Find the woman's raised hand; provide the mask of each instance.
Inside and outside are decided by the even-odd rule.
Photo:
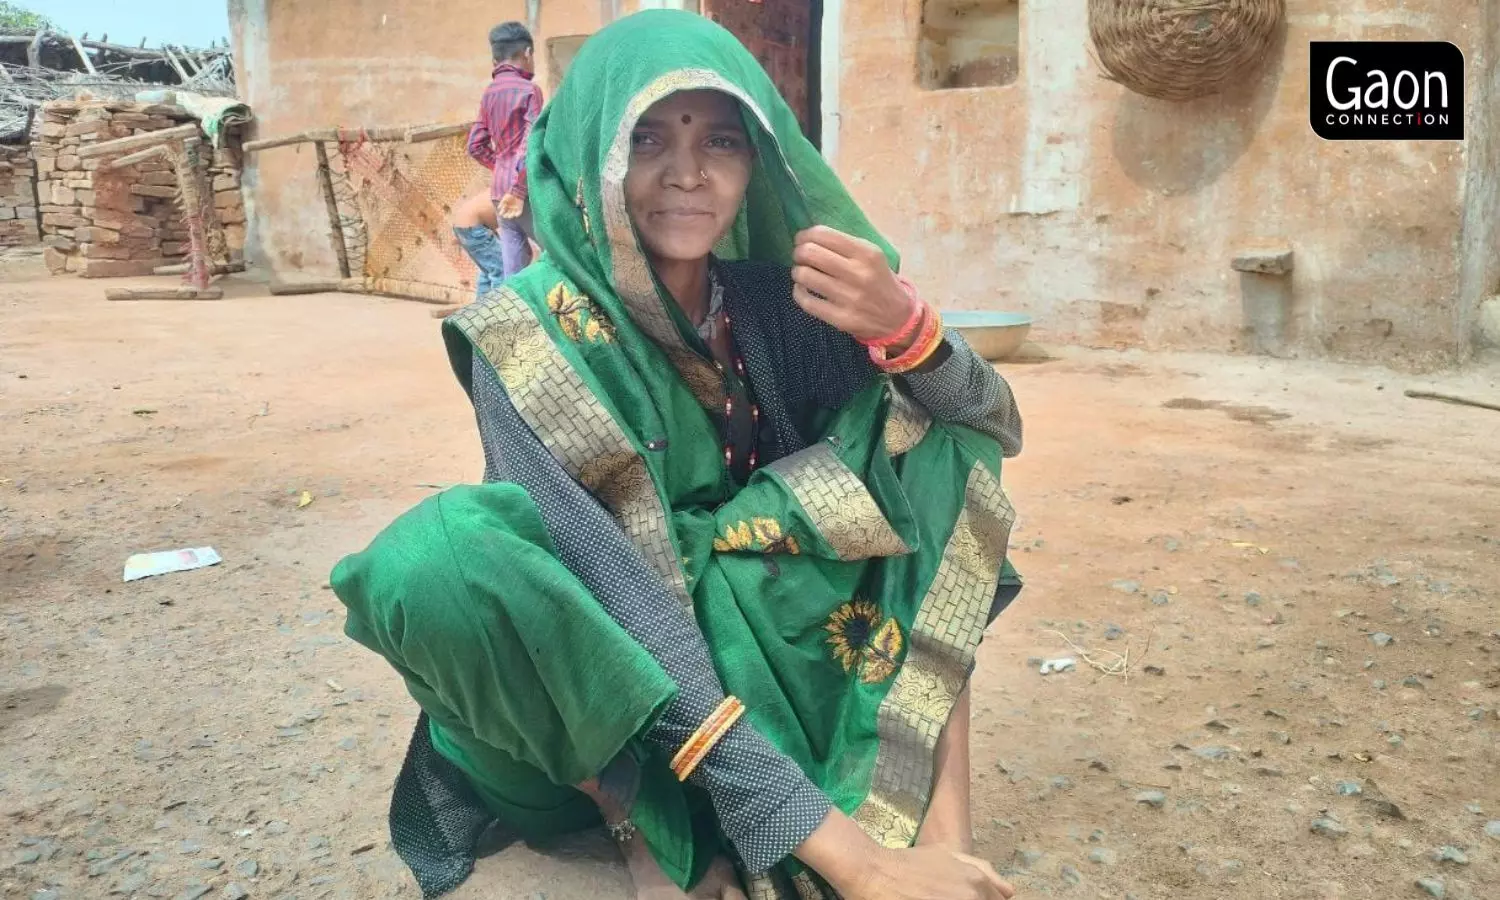
[[[874,244],[825,226],[814,226],[798,233],[795,238],[791,276],[794,283],[793,298],[805,311],[857,339],[874,340],[886,337],[901,329],[910,319],[913,302],[897,280],[881,250]]]

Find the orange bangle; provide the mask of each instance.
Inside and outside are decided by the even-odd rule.
[[[727,696],[721,703],[705,720],[674,756],[671,762],[671,769],[680,781],[686,781],[722,738],[744,714],[745,710],[743,703],[733,696]]]
[[[921,330],[912,345],[898,357],[887,359],[881,350],[871,347],[870,357],[877,367],[890,374],[901,374],[913,370],[933,354],[941,343],[943,338],[940,313],[929,305],[925,305],[925,312]]]
[[[933,356],[942,343],[943,339],[943,332],[940,313],[934,309],[934,316],[937,321],[934,331],[934,338],[911,366],[903,371],[912,371],[921,367]]]

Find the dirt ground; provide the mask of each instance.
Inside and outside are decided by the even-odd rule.
[[[1058,351],[1050,361],[1005,367],[1026,414],[1027,450],[1004,474],[1020,516],[1011,551],[1029,586],[984,642],[976,680],[974,761],[978,850],[1021,884],[1024,898],[1492,898],[1500,879],[1500,615],[1500,413],[1405,398],[1403,388],[1431,386],[1500,398],[1500,368],[1419,380],[1379,370],[1239,358]],[[447,368],[428,306],[337,294],[272,299],[255,285],[234,285],[221,303],[106,303],[102,283],[46,278],[33,259],[8,264],[0,301],[0,897],[416,898],[416,888],[388,845],[386,801],[416,710],[386,665],[341,636],[342,609],[325,584],[331,565],[436,486],[476,479],[482,464],[470,410]],[[483,861],[464,898],[622,898],[622,875],[597,837],[546,855],[520,847]],[[225,561],[214,567],[122,584],[122,562],[134,552],[212,545]],[[1075,670],[1043,677],[1036,663],[1068,655]]]

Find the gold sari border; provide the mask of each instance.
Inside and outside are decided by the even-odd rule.
[[[812,525],[831,547],[840,560],[849,561],[908,554],[911,550],[892,527],[859,477],[839,458],[830,444],[824,441],[772,463],[765,468],[781,479],[803,509]]]
[[[852,815],[856,822],[877,841],[890,848],[909,847],[915,840],[931,794],[935,747],[970,671],[998,585],[1015,512],[998,479],[980,460],[973,466],[966,484],[964,504],[937,570],[912,625],[907,656],[877,714],[878,749],[869,794]]]
[[[686,606],[692,603],[673,543],[666,510],[643,459],[627,435],[560,350],[531,306],[512,288],[506,287],[452,315],[449,319],[494,368],[518,413],[564,469],[604,503],[628,538]]]
[[[933,421],[930,413],[894,382],[888,386],[887,394],[889,401],[884,436],[887,452],[892,458],[901,456],[916,446],[926,435]]]

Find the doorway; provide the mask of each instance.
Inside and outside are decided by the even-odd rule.
[[[821,55],[823,0],[701,0],[701,13],[733,33],[761,63],[796,115],[805,135],[816,147],[821,145]]]

